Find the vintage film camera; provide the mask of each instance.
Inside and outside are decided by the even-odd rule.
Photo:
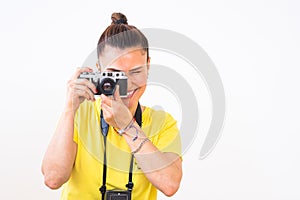
[[[109,200],[131,200],[131,192],[127,191],[118,191],[108,190],[106,193],[106,198],[104,199]]]
[[[84,72],[80,74],[79,78],[82,79],[86,79],[93,83],[98,91],[99,92],[94,95],[99,95],[103,94],[107,96],[115,94],[114,93],[116,85],[119,85],[119,92],[121,97],[127,97],[127,79],[128,79],[124,72],[90,72],[92,73],[86,72]]]

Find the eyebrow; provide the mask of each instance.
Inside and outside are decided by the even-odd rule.
[[[144,66],[139,66],[133,69],[129,70],[130,72],[137,71],[141,70]]]
[[[108,67],[104,70],[109,70],[115,72],[119,72],[122,71],[113,67]],[[139,66],[135,68],[128,71],[131,72],[141,70],[144,66]]]
[[[108,67],[104,69],[107,70],[115,72],[119,72],[122,71],[114,68]]]

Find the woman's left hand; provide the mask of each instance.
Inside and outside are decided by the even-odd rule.
[[[119,129],[123,129],[129,124],[133,117],[130,111],[124,103],[123,103],[119,93],[119,85],[117,85],[114,93],[113,97],[109,97],[104,95],[105,94],[101,94],[101,100],[102,98],[101,104],[101,108],[103,111],[103,115],[105,120],[109,125]]]

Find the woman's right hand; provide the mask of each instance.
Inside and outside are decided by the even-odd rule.
[[[71,110],[75,112],[78,108],[81,103],[86,99],[88,100],[95,101],[94,94],[94,93],[98,93],[97,92],[95,85],[86,79],[78,79],[79,75],[84,72],[92,72],[94,71],[90,68],[86,67],[81,67],[83,68],[77,68],[76,72],[73,74],[72,78],[68,81],[67,86],[67,94],[66,105],[66,109]]]

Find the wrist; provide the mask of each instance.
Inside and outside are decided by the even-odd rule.
[[[74,103],[74,101],[66,101],[65,103],[64,110],[67,112],[71,112],[76,113],[77,109],[78,109],[79,105],[77,107]]]
[[[142,150],[142,146],[143,147],[145,143],[149,142],[151,140],[146,136],[142,135],[138,135],[140,136],[134,141],[133,140],[134,136],[128,133],[124,133],[126,134],[123,134],[123,138],[125,139],[129,146],[131,150],[131,153],[134,154],[141,151],[139,150]]]
[[[135,122],[135,120],[133,116],[132,119],[127,123],[124,124],[126,125],[121,126],[117,132],[120,134],[118,135],[121,135],[126,132],[132,127]]]
[[[144,138],[143,139],[135,149],[133,151],[132,149],[132,153],[131,151],[132,155],[134,155],[140,151],[145,143],[151,141],[147,138],[148,137]]]
[[[66,105],[63,110],[63,113],[69,115],[71,115],[75,116],[77,109],[75,109],[71,106]]]

